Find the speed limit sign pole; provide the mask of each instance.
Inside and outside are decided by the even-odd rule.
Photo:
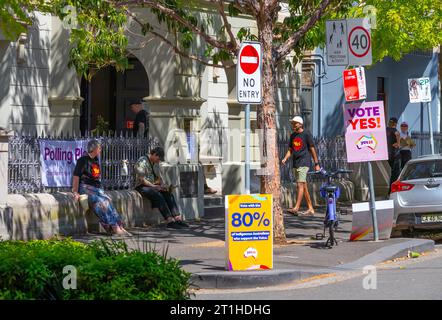
[[[246,194],[250,194],[250,104],[262,104],[262,75],[262,54],[261,43],[257,42],[242,42],[237,58],[236,77],[237,99],[239,103],[246,105],[245,110],[245,192]]]

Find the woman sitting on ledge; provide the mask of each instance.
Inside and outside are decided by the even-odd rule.
[[[111,199],[103,191],[101,181],[101,170],[99,160],[98,158],[101,152],[101,143],[97,140],[94,139],[88,142],[87,150],[88,154],[79,158],[76,164],[73,175],[73,187],[72,191],[77,202],[81,195],[86,194],[88,197],[88,202],[89,206],[97,216],[99,219],[100,223],[107,232],[119,235],[131,235],[122,227],[122,219],[112,204]]]

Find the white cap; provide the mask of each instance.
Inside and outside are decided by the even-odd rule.
[[[290,121],[291,122],[297,122],[303,124],[303,120],[302,117],[298,116],[293,117]]]

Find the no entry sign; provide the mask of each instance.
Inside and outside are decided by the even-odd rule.
[[[262,92],[261,67],[262,63],[261,44],[257,42],[243,42],[239,51],[237,63],[237,99],[239,103],[250,104],[261,104],[262,100]]]

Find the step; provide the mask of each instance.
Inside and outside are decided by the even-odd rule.
[[[224,197],[219,195],[205,195],[204,198],[204,207],[224,207]]]

